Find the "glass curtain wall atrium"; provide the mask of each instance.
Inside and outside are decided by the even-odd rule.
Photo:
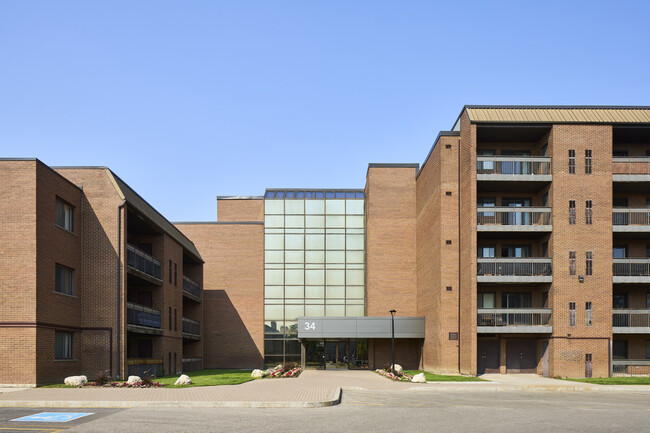
[[[267,190],[265,196],[265,364],[273,365],[285,362],[300,362],[301,347],[297,337],[297,316],[365,316],[365,199],[363,190]]]

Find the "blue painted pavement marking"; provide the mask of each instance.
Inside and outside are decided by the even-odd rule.
[[[9,421],[32,422],[66,422],[74,420],[86,416],[94,414],[92,413],[80,413],[58,412],[44,412],[40,413],[15,419]]]

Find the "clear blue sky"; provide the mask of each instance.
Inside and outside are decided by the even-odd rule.
[[[422,162],[439,130],[449,130],[464,104],[595,105],[650,105],[650,1],[390,1],[64,1],[0,1],[0,154],[7,157],[37,157],[50,165],[103,165],[111,168],[171,221],[216,219],[216,195],[261,195],[266,187],[363,188],[368,162]]]

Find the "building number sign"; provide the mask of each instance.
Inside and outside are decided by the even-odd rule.
[[[308,331],[311,330],[315,330],[316,326],[315,327],[315,322],[310,322],[306,321],[305,323],[304,321],[304,330]]]

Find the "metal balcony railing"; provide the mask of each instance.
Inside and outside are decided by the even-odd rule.
[[[183,327],[183,333],[185,333],[200,336],[200,322],[183,317],[182,321]]]
[[[613,276],[618,276],[639,277],[650,276],[650,258],[613,258]]]
[[[127,303],[127,324],[137,325],[151,328],[162,329],[161,320],[161,312],[158,310],[137,304],[131,303]]]
[[[650,309],[613,309],[613,327],[632,328],[650,328]]]
[[[650,157],[613,157],[612,172],[613,175],[650,175]]]
[[[650,208],[614,208],[613,213],[613,225],[650,225]]]
[[[477,174],[506,175],[551,175],[551,157],[517,156],[479,156],[477,159]]]
[[[195,358],[185,358],[182,360],[183,368],[183,372],[188,373],[186,372],[199,371],[203,369],[202,364],[203,360],[199,357]]]
[[[498,326],[551,326],[551,321],[552,309],[548,308],[509,308],[505,309],[478,309],[477,326],[487,326],[491,327]]]
[[[524,226],[533,225],[551,225],[551,207],[477,207],[477,225],[520,225]]]
[[[615,359],[612,361],[613,365],[613,376],[646,376],[650,375],[650,359],[637,360],[629,359]]]
[[[183,291],[200,298],[201,296],[201,286],[185,276],[183,276]]]
[[[128,375],[136,375],[142,377],[147,373],[150,375],[154,375],[158,377],[163,375],[163,359],[153,358],[131,358],[127,360],[127,369]]]
[[[127,244],[127,265],[158,279],[162,279],[162,270],[161,263],[150,255],[130,244]]]
[[[477,258],[477,275],[482,276],[552,276],[552,260],[549,258]]]

